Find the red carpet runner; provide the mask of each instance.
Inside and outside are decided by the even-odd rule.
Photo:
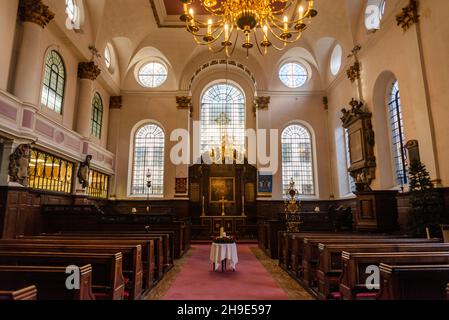
[[[256,258],[250,249],[250,245],[238,245],[239,261],[236,272],[228,271],[224,273],[212,271],[212,265],[209,259],[210,249],[210,245],[194,245],[192,249],[191,255],[171,287],[163,298],[165,300],[288,300],[288,296],[278,285],[270,274]]]

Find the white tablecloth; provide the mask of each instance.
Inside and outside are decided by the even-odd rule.
[[[227,267],[231,267],[234,271],[238,262],[237,244],[219,244],[213,243],[211,247],[210,258],[211,262],[215,264],[215,270],[218,270],[221,266],[222,262],[226,259],[227,263]]]

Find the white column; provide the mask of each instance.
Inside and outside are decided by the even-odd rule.
[[[2,53],[0,56],[0,89],[7,91],[8,87],[8,82],[10,73],[10,69],[12,60],[12,54],[13,50],[14,40],[16,33],[16,24],[19,0],[9,0],[7,1],[0,1],[0,42],[2,45]]]
[[[53,20],[54,14],[39,0],[22,0],[19,6],[19,15],[22,21],[22,39],[20,45],[14,81],[14,88],[13,93],[25,103],[37,107],[39,106],[40,91],[43,73],[43,54],[42,41],[44,29],[49,22]]]
[[[93,62],[84,62],[79,64],[78,71],[78,75],[80,79],[79,84],[79,102],[77,114],[77,122],[76,131],[86,139],[90,137],[91,129],[92,101],[94,94],[94,82],[101,72],[97,65]]]
[[[90,127],[92,108],[92,104],[94,84],[93,80],[87,79],[79,79],[79,104],[77,114],[77,122],[76,131],[85,138],[90,138]]]
[[[177,103],[176,124],[176,128],[180,129],[184,129],[188,132],[190,132],[190,124],[192,108],[192,102],[191,97],[177,97]],[[175,173],[175,178],[188,178],[188,172],[189,164],[182,164],[176,166]],[[176,193],[175,197],[186,197],[186,199],[188,195],[188,191],[187,193]],[[190,142],[190,139],[187,141]],[[187,149],[190,151],[190,148]],[[189,155],[189,159],[191,158]]]

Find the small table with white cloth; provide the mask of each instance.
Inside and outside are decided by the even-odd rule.
[[[234,271],[236,270],[236,266],[238,262],[238,258],[237,247],[236,243],[228,244],[223,244],[213,243],[211,247],[210,259],[213,264],[213,270],[216,271],[218,270],[221,263],[222,271],[223,272],[228,269],[228,265]]]

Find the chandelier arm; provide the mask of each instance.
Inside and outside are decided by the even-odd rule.
[[[204,4],[204,0],[200,0],[201,6],[209,13],[215,15],[222,15],[224,12],[226,8],[223,4],[219,4],[221,5],[216,9],[211,8],[213,7],[209,7]],[[218,13],[221,12],[221,14]]]
[[[235,39],[234,43],[233,48],[230,55],[233,55],[235,51],[236,47],[239,37],[239,30],[237,29],[235,29],[236,33]]]
[[[198,19],[193,19],[193,25],[197,25],[197,28],[198,26],[200,30],[203,29],[207,29],[208,25],[208,23],[206,23]],[[216,33],[216,31],[223,23],[223,19],[220,19],[222,20],[218,21],[212,25],[212,29],[213,27],[215,31],[212,33]],[[191,20],[186,22],[187,26],[188,27],[192,25]],[[204,36],[207,34],[202,34],[199,36]],[[193,33],[191,34],[197,35],[197,33]]]
[[[255,40],[259,53],[264,56],[267,54],[263,52],[262,51],[259,44],[257,36],[257,34],[256,30],[254,30],[254,34]]]
[[[281,1],[285,3],[289,2],[286,4],[284,8],[277,10],[271,10],[271,13],[275,15],[279,15],[285,12],[286,10],[287,12],[296,0],[291,0],[287,1]],[[280,2],[279,0],[278,2]]]

